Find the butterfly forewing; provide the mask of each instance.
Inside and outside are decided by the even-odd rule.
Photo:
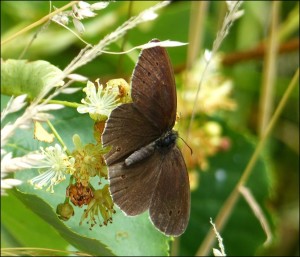
[[[120,106],[113,110],[106,124],[104,132],[102,136],[102,140],[103,146],[111,146],[112,148],[109,153],[104,156],[107,164],[110,170],[110,165],[118,161],[122,160],[134,151],[138,150],[138,149],[159,137],[159,133],[155,127],[140,113],[135,108],[132,103],[124,104]]]
[[[154,47],[152,48],[142,50],[138,61],[132,76],[132,88],[131,95],[135,106],[144,116],[154,124],[160,133],[164,132],[168,129],[171,129],[174,125],[176,117],[176,107],[177,103],[176,94],[176,89],[172,66],[167,53],[165,49],[161,47]],[[157,40],[153,40],[150,42],[160,42]]]

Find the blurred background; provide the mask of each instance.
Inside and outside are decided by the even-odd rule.
[[[190,135],[186,134],[191,117],[191,113],[203,65],[203,56],[205,49],[211,50],[218,31],[220,31],[227,8],[225,1],[172,1],[170,5],[158,11],[158,18],[142,24],[125,34],[123,38],[110,45],[108,51],[122,51],[147,42],[154,38],[186,42],[190,45],[168,49],[175,73],[178,93],[178,129],[183,138],[189,137],[188,144],[193,148],[195,160],[183,149],[190,175],[192,194],[192,206],[191,223],[197,226],[200,221],[196,218],[207,212],[206,218],[215,215],[240,176],[281,98],[299,66],[299,1],[245,1],[240,9],[244,11],[243,16],[236,20],[216,53],[216,61],[211,64],[212,70],[206,72],[210,75],[203,83]],[[248,255],[299,256],[299,88],[298,86],[289,99],[265,147],[255,172],[257,177],[250,182],[252,190],[258,189],[258,201],[265,212],[273,234],[273,242],[266,247],[262,247],[265,236],[258,224],[259,232],[249,231],[246,241],[242,241],[243,235],[233,229],[225,230],[221,232],[228,255]],[[45,60],[62,69],[74,58],[84,46],[72,33],[54,23],[44,26],[39,26],[1,46],[1,56],[4,60],[21,58],[31,60]],[[94,44],[113,31],[130,17],[157,3],[152,1],[116,1],[110,3],[108,7],[98,12],[97,16],[83,21],[85,32],[82,36],[87,42]],[[49,1],[1,1],[1,40],[5,39],[48,14],[49,10]],[[104,82],[114,78],[123,78],[129,82],[138,54],[138,50],[126,55],[114,55],[104,54],[76,71],[92,80],[99,78]],[[17,209],[20,203],[9,196],[1,198],[1,247],[28,246],[10,226],[16,226],[18,218]],[[191,225],[180,241],[182,247],[175,253],[179,255],[195,255],[199,246],[210,225],[206,224],[201,231],[194,231]],[[239,171],[228,187],[219,190],[213,179],[222,176],[221,163],[229,170],[235,166],[239,166]],[[242,218],[242,214],[237,214],[239,219],[230,219],[228,226],[238,227],[247,222]],[[64,100],[80,102],[82,95],[76,94],[71,96],[64,96]],[[247,243],[256,237],[260,238],[249,251],[243,251]],[[63,1],[52,1],[52,5],[58,8],[69,2]],[[244,154],[237,163],[232,163],[239,151]],[[57,232],[53,231],[53,239],[58,237]],[[73,29],[73,25],[70,21],[69,27]],[[264,178],[260,178],[262,169]],[[215,87],[215,92],[208,91]],[[31,237],[38,241],[39,237]],[[232,237],[226,237],[230,232]],[[34,41],[29,44],[36,34]]]

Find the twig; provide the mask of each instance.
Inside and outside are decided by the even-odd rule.
[[[39,20],[33,23],[21,30],[9,37],[8,38],[1,41],[1,46],[13,39],[22,34],[47,21],[52,17],[58,13],[62,12],[63,10],[67,9],[71,6],[79,2],[80,1],[73,1],[68,4],[64,6],[45,16]]]

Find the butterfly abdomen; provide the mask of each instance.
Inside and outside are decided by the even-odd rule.
[[[125,159],[125,166],[129,166],[141,161],[150,156],[154,153],[155,150],[162,152],[166,151],[171,148],[175,145],[178,134],[176,131],[170,130],[163,134],[163,135],[153,142],[152,142],[145,146],[134,152]]]
[[[150,156],[154,153],[155,149],[155,142],[157,141],[154,141],[144,147],[143,147],[138,150],[134,152],[125,159],[125,165],[128,166],[129,166],[141,161],[146,158]]]

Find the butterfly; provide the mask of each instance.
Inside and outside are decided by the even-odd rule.
[[[148,210],[152,222],[156,228],[166,235],[171,236],[179,236],[185,231],[188,224],[190,213],[190,193],[188,173],[183,156],[176,144],[178,133],[173,128],[176,118],[177,102],[176,87],[173,69],[167,52],[164,47],[156,46],[151,48],[147,48],[142,50],[132,75],[131,86],[132,103],[122,104],[112,111],[106,123],[102,138],[103,146],[111,146],[111,151],[104,155],[108,170],[108,175],[110,186],[110,192],[114,202],[124,213],[130,216],[138,215]],[[149,42],[160,42],[156,38]]]

